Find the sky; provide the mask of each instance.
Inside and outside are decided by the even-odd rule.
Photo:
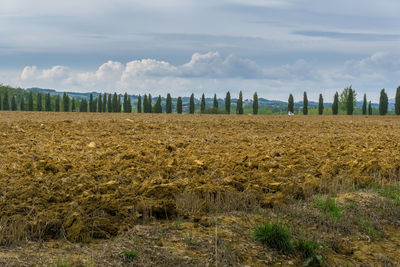
[[[50,88],[60,91],[86,92],[91,91],[161,95],[188,96],[193,92],[199,98],[203,92],[211,98],[215,92],[221,99],[229,89],[233,97],[242,90],[245,97],[250,98],[255,91],[259,97],[277,100],[286,100],[291,92],[297,101],[301,99],[306,90],[310,101],[317,101],[321,92],[328,103],[335,93],[350,85],[355,89],[360,101],[364,92],[371,101],[377,101],[382,87],[392,99],[400,81],[400,0],[338,0],[334,1],[306,0],[140,0],[0,0],[0,83],[25,88],[33,87]]]

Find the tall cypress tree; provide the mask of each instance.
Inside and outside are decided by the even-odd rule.
[[[118,97],[116,93],[117,92],[114,92],[112,100],[112,112],[116,113],[117,111],[118,113]]]
[[[162,113],[162,103],[161,105],[162,99],[160,94],[156,102],[154,109],[154,113]]]
[[[380,115],[386,115],[388,110],[388,97],[386,93],[385,94],[385,89],[382,89],[380,95],[379,107],[379,111]]]
[[[307,94],[308,93],[304,92],[303,99],[303,115],[308,115],[308,99]]]
[[[76,102],[74,98],[72,98],[72,106],[71,110],[72,112],[76,112],[76,103],[74,102]],[[101,99],[101,94],[100,97]]]
[[[143,104],[143,112],[145,113],[149,113],[148,110],[148,99],[147,94],[144,95]]]
[[[400,86],[399,86],[396,91],[395,102],[395,113],[396,115],[400,115]]]
[[[337,91],[334,96],[334,100],[332,106],[332,111],[333,115],[337,115],[338,114],[339,106],[339,95]]]
[[[117,108],[117,112],[120,113],[122,109],[121,99],[121,95],[118,95],[118,101]]]
[[[129,113],[128,97],[127,93],[125,91],[123,102],[123,112],[125,113]]]
[[[372,108],[372,104],[371,101],[369,101],[368,108],[368,115],[372,115],[372,110],[373,112]]]
[[[97,102],[98,102],[97,98],[94,98],[93,101],[93,112],[97,112]]]
[[[258,97],[257,92],[255,92],[253,96],[253,114],[256,115],[258,114],[258,106],[259,108]]]
[[[141,96],[139,93],[137,104],[137,113],[141,113],[142,111],[142,105]]]
[[[150,93],[148,96],[148,113],[152,113],[152,97]]]
[[[69,104],[70,100],[68,95],[64,92],[63,97],[63,104],[64,112],[69,112],[70,110]],[[92,94],[90,94],[91,98],[93,98],[92,96]],[[92,100],[92,106],[93,104],[93,99]]]
[[[178,114],[182,114],[182,98],[180,97],[178,97],[177,102],[177,112]]]
[[[319,115],[322,115],[323,113],[324,108],[323,97],[321,93],[319,96],[319,100],[318,111]]]
[[[39,91],[38,93],[37,98],[37,111],[42,111],[42,95]]]
[[[103,96],[102,111],[103,113],[107,112],[107,95],[105,92]]]
[[[47,112],[51,111],[51,100],[50,93],[47,93],[45,96],[45,111]]]
[[[102,109],[103,108],[102,101],[102,95],[100,94],[98,95],[98,99],[97,108],[98,106],[97,110],[99,113],[103,112]]]
[[[80,112],[88,112],[88,104],[86,99],[82,99],[80,107]]]
[[[226,94],[225,103],[225,110],[226,114],[230,114],[231,104],[231,98],[229,90]]]
[[[29,92],[28,101],[28,109],[29,111],[33,111],[33,104],[34,106],[33,101],[33,92],[31,91]],[[4,110],[4,105],[3,108]]]
[[[55,99],[55,110],[56,112],[60,112],[60,97],[58,94]]]
[[[168,93],[166,99],[166,112],[167,114],[172,113],[172,99],[170,93]]]
[[[204,93],[203,92],[201,100],[201,104],[200,111],[202,114],[205,113],[206,106],[205,97]]]
[[[107,104],[107,108],[109,113],[113,112],[112,99],[111,94],[112,93],[108,94]]]
[[[12,111],[16,111],[17,109],[17,104],[16,100],[15,95],[12,96],[11,105],[11,109]]]
[[[351,86],[350,88],[347,99],[346,105],[346,109],[347,115],[352,115],[353,113],[354,105],[354,101],[353,90],[351,90]]]
[[[239,114],[243,114],[243,98],[242,91],[240,91],[238,101],[237,100],[236,113]]]
[[[294,113],[294,99],[292,94],[290,94],[288,100],[288,112]]]
[[[3,110],[7,110],[6,111],[10,110],[10,107],[8,97],[8,91],[6,91],[4,95],[3,102]]]
[[[132,113],[132,105],[131,98],[132,97],[128,96],[128,113]]]
[[[365,93],[364,95],[362,109],[362,114],[365,115],[367,114],[367,98]]]
[[[21,111],[25,111],[25,103],[23,102],[25,102],[23,94],[21,97],[20,108]],[[1,99],[0,101],[1,103]]]
[[[216,94],[214,94],[213,105],[213,109],[214,113],[218,114],[216,113],[218,113],[218,102]]]
[[[190,114],[194,114],[195,110],[194,94],[192,93],[190,97],[189,112]]]
[[[90,93],[89,100],[89,112],[93,112],[94,111],[93,106],[94,106],[93,97],[92,93]]]

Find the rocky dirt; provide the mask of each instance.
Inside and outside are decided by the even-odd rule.
[[[72,243],[81,242],[86,243],[95,239],[108,239],[155,219],[161,221],[172,221],[181,218],[199,222],[210,214],[253,211],[257,208],[268,209],[298,200],[308,200],[315,194],[331,194],[366,187],[373,182],[381,184],[399,183],[400,167],[400,121],[397,117],[329,116],[264,116],[115,114],[41,113],[0,112],[0,244],[4,246],[19,244],[23,241],[49,241],[62,239]]]

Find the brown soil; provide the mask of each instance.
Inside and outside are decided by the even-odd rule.
[[[200,221],[202,217],[215,212],[252,211],[257,207],[269,208],[296,200],[306,200],[316,193],[335,193],[366,186],[373,181],[382,184],[399,182],[400,162],[400,120],[394,117],[308,116],[266,116],[105,114],[0,112],[0,194],[0,245],[18,244],[22,241],[55,240],[62,238],[70,242],[88,242],[94,239],[110,238],[136,226],[154,219],[171,221],[179,217]]]

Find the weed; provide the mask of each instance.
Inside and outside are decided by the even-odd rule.
[[[380,231],[376,230],[374,226],[371,223],[370,219],[366,218],[360,218],[359,224],[360,224],[362,231],[369,235],[370,237],[374,238],[378,238],[382,236],[382,234]]]
[[[292,253],[294,249],[291,234],[286,226],[279,222],[270,223],[266,222],[256,225],[252,234],[255,238],[257,240],[269,247],[280,251],[286,253]]]
[[[384,186],[380,188],[377,189],[377,191],[381,196],[394,200],[397,206],[400,206],[400,186],[396,185],[391,185],[389,186]]]
[[[301,257],[305,259],[303,262],[303,266],[317,265],[321,265],[322,263],[322,255],[318,254],[319,244],[310,240],[304,238],[301,238],[296,242],[295,246],[296,250],[300,255]]]
[[[178,216],[175,222],[175,228],[178,230],[182,229],[181,228],[181,217]]]
[[[336,201],[334,198],[328,197],[325,199],[317,199],[317,207],[320,211],[324,213],[331,218],[336,221],[340,220],[343,216],[342,212],[342,208],[338,206]]]
[[[124,251],[122,254],[122,256],[125,260],[130,261],[131,261],[137,258],[137,252],[135,251]]]
[[[216,226],[218,221],[217,222],[217,218],[211,218],[210,221],[210,225],[212,226]]]

